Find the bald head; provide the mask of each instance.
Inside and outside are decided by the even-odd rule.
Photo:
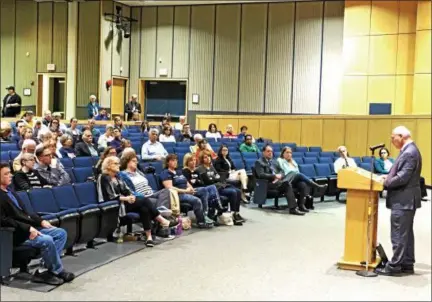
[[[411,133],[407,127],[403,126],[399,126],[393,129],[391,137],[392,143],[397,149],[401,149],[404,145],[412,141],[411,137]]]
[[[82,137],[83,141],[89,144],[91,143],[93,138],[92,136],[92,132],[89,130],[85,130],[83,133]]]

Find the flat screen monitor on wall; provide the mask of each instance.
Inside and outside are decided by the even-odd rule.
[[[369,104],[369,114],[372,115],[391,115],[392,109],[392,104],[390,103],[373,103]]]
[[[168,114],[175,118],[180,116],[185,115],[186,105],[186,83],[177,81],[147,81],[145,89],[146,101],[145,110],[146,118],[151,118],[158,119]]]

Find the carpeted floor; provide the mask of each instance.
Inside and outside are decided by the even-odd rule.
[[[305,217],[299,217],[255,209],[242,209],[244,216],[250,220],[242,227],[223,227],[200,232],[171,241],[151,249],[143,250],[81,275],[73,283],[64,285],[48,293],[41,293],[5,287],[1,288],[1,301],[12,300],[159,300],[340,300],[431,300],[431,202],[422,203],[423,208],[418,211],[415,220],[416,250],[416,275],[402,278],[380,277],[367,279],[356,276],[354,272],[338,270],[335,266],[343,252],[345,205],[335,202],[316,204],[316,210]],[[379,239],[388,254],[392,255],[389,234],[389,212],[381,201],[379,221]]]

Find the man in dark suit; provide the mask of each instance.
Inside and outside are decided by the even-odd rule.
[[[133,94],[130,99],[130,100],[125,106],[125,113],[127,113],[127,119],[128,121],[132,120],[133,114],[136,113],[141,113],[141,106],[137,100],[137,95],[135,94]]]
[[[67,238],[67,234],[63,229],[54,227],[47,221],[42,219],[35,214],[27,213],[24,209],[24,205],[16,194],[8,189],[12,179],[12,175],[8,163],[0,163],[0,225],[3,227],[9,227],[14,228],[13,241],[14,246],[24,245],[40,249],[44,264],[48,271],[41,273],[37,271],[33,279],[34,282],[46,283],[54,285],[59,285],[65,282],[69,282],[73,280],[75,276],[71,273],[64,270],[60,256],[62,252]]]
[[[284,194],[287,200],[289,211],[290,214],[297,215],[304,215],[305,213],[298,210],[296,201],[291,184],[287,181],[283,181],[283,174],[276,174],[272,163],[273,155],[273,151],[271,145],[266,145],[263,149],[263,155],[260,159],[255,162],[255,172],[258,178],[268,180],[268,189],[273,191],[274,190]],[[304,208],[304,205],[299,205],[300,209]]]
[[[97,147],[93,144],[93,138],[92,134],[90,130],[86,130],[85,132],[84,130],[82,137],[82,141],[77,143],[75,147],[75,152],[77,157],[89,157],[94,156],[92,157],[97,157],[98,155]]]
[[[415,143],[412,141],[410,132],[405,126],[399,126],[394,129],[391,137],[392,143],[400,152],[388,175],[382,177],[385,179],[384,186],[387,191],[386,205],[391,211],[391,238],[393,249],[393,258],[381,269],[377,269],[377,273],[382,275],[395,276],[403,274],[414,274],[414,265],[415,261],[413,223],[416,210],[421,207],[421,201],[420,178],[422,166],[422,157]]]
[[[8,90],[8,94],[4,97],[2,107],[2,117],[16,117],[21,111],[21,103],[22,105],[21,97],[17,94],[15,92],[15,88],[14,86],[10,86],[6,88]]]

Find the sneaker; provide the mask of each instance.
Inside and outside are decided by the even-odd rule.
[[[72,273],[65,270],[64,270],[58,274],[57,277],[62,279],[65,282],[70,282],[75,279],[75,275]]]
[[[37,270],[33,276],[31,281],[37,283],[42,283],[57,286],[61,285],[65,282],[64,281],[62,278],[58,277],[54,274],[52,272],[46,271],[42,273],[41,273],[38,271]]]
[[[233,220],[235,220],[239,221],[243,223],[246,221],[240,214],[241,213],[234,213],[233,216]],[[235,214],[235,218],[234,216]]]
[[[148,247],[154,247],[155,246],[155,242],[152,240],[146,240],[145,245]]]

